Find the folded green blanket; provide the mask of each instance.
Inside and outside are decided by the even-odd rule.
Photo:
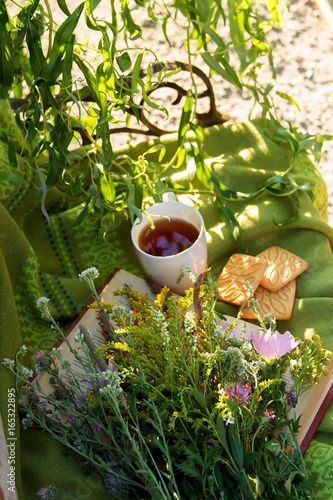
[[[89,290],[76,276],[89,266],[96,266],[100,272],[99,284],[107,277],[115,266],[143,276],[130,241],[130,223],[124,219],[112,233],[112,238],[104,239],[96,217],[90,216],[82,226],[73,227],[83,202],[53,188],[44,202],[51,221],[51,228],[40,209],[41,195],[35,195],[36,175],[22,155],[18,155],[18,166],[23,175],[22,181],[5,174],[16,173],[9,161],[6,140],[0,140],[0,294],[1,298],[0,319],[0,357],[13,359],[18,348],[25,343],[31,352],[40,349],[46,350],[52,347],[56,340],[48,324],[41,320],[35,303],[41,295],[50,298],[50,309],[56,319],[65,323],[74,319],[89,299]],[[288,329],[297,337],[312,336],[315,332],[321,336],[325,348],[333,350],[333,336],[331,332],[333,321],[333,230],[325,221],[327,202],[326,186],[307,157],[299,157],[292,174],[296,180],[314,182],[315,203],[304,193],[299,193],[300,217],[287,227],[278,227],[274,222],[283,222],[291,215],[288,199],[269,196],[266,192],[249,202],[229,202],[228,206],[238,217],[243,233],[243,240],[249,254],[255,255],[272,245],[282,246],[309,262],[309,269],[297,279],[296,299],[292,317],[289,321],[278,321],[277,329],[282,333]],[[284,172],[289,164],[288,153],[270,139],[261,120],[211,128],[205,131],[205,149],[212,158],[223,157],[210,165],[216,176],[232,189],[247,192],[253,190],[270,177]],[[76,498],[103,499],[103,489],[96,474],[88,474],[76,456],[67,456],[61,446],[41,431],[20,429],[17,421],[16,432],[16,485],[21,499],[32,500],[40,487],[53,484],[60,490],[69,490]],[[330,472],[333,455],[333,408],[331,404],[305,456],[309,474],[313,477],[318,500],[333,498],[333,478]],[[199,195],[198,200],[207,230],[208,250],[208,262],[214,277],[218,276],[229,257],[238,250],[225,224],[221,221],[209,195]],[[136,157],[146,151],[149,145],[161,142],[165,144],[170,158],[176,147],[177,136],[171,135],[156,140],[144,142],[134,147],[125,145],[115,152]],[[9,371],[1,365],[0,407],[3,423],[6,428],[8,389],[14,388],[14,381]],[[16,138],[18,153],[22,139],[8,110],[7,119],[2,119],[0,125],[6,134]],[[237,315],[236,307],[221,302],[218,307],[223,314]],[[177,174],[177,181],[186,186],[186,175]]]

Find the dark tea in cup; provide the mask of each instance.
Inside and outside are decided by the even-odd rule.
[[[173,293],[182,294],[194,285],[190,276],[183,270],[190,269],[196,278],[206,269],[207,259],[207,245],[205,232],[204,221],[199,211],[194,207],[178,201],[165,201],[149,206],[142,216],[142,220],[136,219],[131,230],[131,236],[135,251],[142,267],[149,278],[162,286],[167,286]],[[155,224],[155,229],[151,231],[150,224],[152,219]]]
[[[154,222],[156,228],[152,229],[148,224],[140,233],[138,243],[141,250],[151,255],[164,257],[178,254],[190,247],[198,239],[199,231],[194,225],[183,219],[171,218],[162,218]]]

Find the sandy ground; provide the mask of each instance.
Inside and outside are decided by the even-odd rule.
[[[268,35],[274,50],[274,62],[277,72],[276,89],[293,97],[300,107],[300,111],[287,101],[279,99],[280,119],[288,120],[302,131],[312,134],[333,134],[333,30],[316,1],[298,0],[287,0],[288,12],[284,20],[281,30],[272,30]],[[171,47],[165,42],[159,26],[144,17],[143,18],[138,10],[135,14],[137,22],[144,27],[144,42],[138,41],[139,46],[143,43],[147,48],[155,51],[160,60],[177,60],[186,61],[183,45],[184,33],[182,26],[171,27],[168,32]],[[212,79],[218,109],[227,112],[233,121],[247,120],[253,104],[249,94],[235,90],[228,84],[216,76]],[[322,157],[318,167],[327,185],[329,196],[329,223],[333,227],[333,142],[325,141],[323,148]],[[49,0],[55,21],[61,22],[61,13],[55,0]],[[76,31],[78,40],[84,39],[88,34],[83,18]],[[271,77],[270,69],[264,65],[261,70],[261,82],[268,82]],[[99,15],[104,18],[108,3],[103,0],[99,7]],[[71,11],[79,4],[80,0],[66,0]],[[94,33],[89,29],[89,43],[95,44],[98,39],[94,39]],[[257,117],[261,111],[255,110],[252,117]],[[195,63],[200,65],[199,58]],[[148,59],[151,54],[147,51]]]

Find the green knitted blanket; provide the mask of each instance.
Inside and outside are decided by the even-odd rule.
[[[1,358],[12,358],[24,342],[31,352],[40,349],[46,350],[52,347],[56,340],[47,323],[41,319],[35,303],[40,296],[48,296],[51,312],[58,321],[70,322],[82,310],[89,298],[89,291],[76,275],[92,265],[100,271],[100,284],[116,266],[143,275],[130,242],[130,223],[124,219],[112,233],[112,238],[105,239],[98,225],[97,217],[91,216],[80,226],[73,226],[82,207],[82,201],[54,188],[49,191],[44,204],[50,219],[50,225],[41,211],[41,194],[36,195],[37,174],[21,154],[23,141],[9,108],[0,117],[1,138],[0,143],[0,348]],[[306,260],[310,268],[297,279],[296,299],[292,319],[278,322],[277,329],[282,333],[288,329],[296,336],[301,337],[319,334],[326,349],[333,350],[333,258],[332,254],[333,230],[325,221],[327,202],[326,186],[306,156],[298,158],[292,173],[296,180],[314,182],[315,203],[304,193],[299,193],[300,217],[287,227],[280,227],[274,222],[284,222],[290,215],[290,207],[286,198],[272,197],[265,193],[248,202],[230,202],[229,207],[237,216],[243,232],[243,239],[249,254],[255,255],[272,245],[282,246]],[[252,191],[270,177],[284,172],[289,164],[288,154],[270,138],[261,120],[210,128],[205,133],[205,149],[213,157],[224,156],[218,161],[211,164],[216,176],[232,189],[247,192]],[[51,484],[81,499],[99,500],[105,497],[97,475],[88,473],[76,456],[64,454],[63,447],[39,430],[22,430],[17,419],[16,431],[16,486],[20,499],[34,499],[39,488]],[[333,405],[330,406],[305,456],[308,470],[313,479],[318,500],[333,498],[333,477],[330,471],[333,460]],[[201,195],[197,197],[207,230],[208,257],[213,276],[217,277],[230,256],[238,250],[226,226],[221,220],[209,196]],[[164,142],[170,158],[176,147],[177,136],[171,135],[156,140],[144,142],[134,147],[125,145],[117,150],[115,154],[128,154],[135,158],[156,142]],[[6,430],[8,393],[15,385],[10,372],[0,365],[0,407],[2,419]],[[23,176],[17,177],[8,156],[7,135],[15,141],[18,167]],[[220,311],[233,316],[237,312],[233,306],[220,303]],[[177,175],[178,182],[186,184],[186,175]]]

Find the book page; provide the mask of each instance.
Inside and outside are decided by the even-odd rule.
[[[299,398],[299,401],[295,409],[296,417],[301,415],[300,422],[301,427],[297,437],[303,453],[304,453],[320,423],[332,399],[332,395],[330,395],[330,400],[326,399],[333,385],[333,358],[332,358],[328,367],[329,373],[325,376],[322,375],[320,383],[313,386]],[[304,447],[302,445],[304,441]]]

